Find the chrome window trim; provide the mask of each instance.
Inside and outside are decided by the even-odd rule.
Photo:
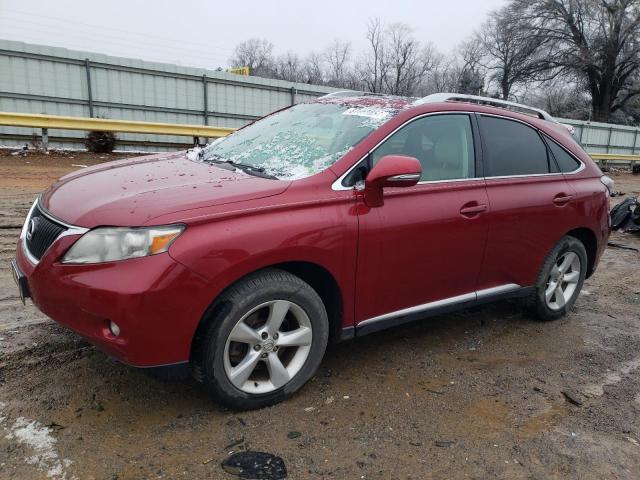
[[[342,186],[342,181],[356,168],[377,148],[400,129],[414,121],[421,118],[434,115],[457,114],[474,114],[494,117],[517,122],[535,130],[544,135],[540,130],[524,121],[502,115],[476,112],[470,111],[449,111],[445,112],[432,112],[414,117],[396,128],[373,147],[370,149],[343,174],[331,184],[332,191],[345,191],[354,190],[356,186],[348,187]],[[570,152],[567,152],[581,164],[579,168],[573,171],[569,172],[559,172],[540,174],[530,174],[499,176],[488,176],[459,179],[435,180],[418,182],[417,185],[434,184],[449,182],[474,181],[480,180],[499,179],[520,178],[565,175],[574,175],[583,171],[586,167],[585,163]]]
[[[509,179],[511,178],[518,179],[516,178],[543,177],[570,175],[576,174],[580,172],[587,167],[582,163],[580,168],[570,173],[557,172],[544,174],[526,174],[518,175],[498,176],[494,176],[484,177],[485,180],[500,179]]]
[[[517,291],[523,287],[517,284],[506,284],[499,286],[464,294],[406,308],[370,318],[356,324],[356,328],[362,327],[368,325],[374,324],[381,321],[404,316],[416,313],[427,312],[439,308],[471,301],[481,300],[495,295]]]
[[[570,155],[580,163],[580,167],[574,171],[565,173],[560,171],[558,172],[539,174],[524,174],[518,175],[496,176],[485,176],[484,179],[495,179],[513,178],[534,177],[548,176],[561,175],[571,175],[579,173],[586,168],[586,165],[578,158],[572,154]],[[489,116],[512,121],[520,123],[536,131],[540,135],[545,135],[545,133],[539,129],[521,120],[501,115],[486,113],[479,113],[478,111],[477,115],[482,116]],[[546,145],[545,143],[545,148],[549,148]]]
[[[43,256],[50,247],[61,238],[71,235],[83,235],[90,230],[87,228],[75,226],[62,221],[51,215],[40,203],[40,196],[34,202],[30,209],[20,234],[20,238],[23,251],[28,260],[34,265],[38,264],[40,260],[36,259],[31,253],[27,247],[26,242],[26,230],[32,214],[37,205],[41,214],[49,220],[66,228],[66,231],[62,232],[51,244],[43,254]]]
[[[460,182],[481,181],[485,179],[482,177],[471,177],[469,178],[456,179],[436,180],[429,180],[420,182],[416,185],[433,184],[447,183],[456,182]]]

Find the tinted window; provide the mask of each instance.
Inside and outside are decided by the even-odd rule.
[[[560,168],[561,172],[570,172],[575,170],[581,165],[578,161],[568,153],[554,141],[547,137],[547,141],[555,159]]]
[[[518,122],[494,117],[480,116],[481,131],[487,151],[486,159],[487,167],[487,176],[500,176],[542,174],[551,172],[550,161],[546,147],[536,130]]]
[[[399,130],[383,143],[372,153],[371,160],[373,166],[383,156],[392,154],[405,155],[417,158],[422,166],[422,174],[421,181],[427,181],[472,178],[475,174],[474,163],[475,158],[472,131],[469,115],[452,114],[446,115],[428,116],[415,120]]]

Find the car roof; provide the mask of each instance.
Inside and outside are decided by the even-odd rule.
[[[351,107],[370,108],[390,111],[392,117],[404,117],[403,121],[412,117],[415,113],[458,112],[473,112],[483,114],[495,115],[521,121],[544,132],[570,150],[585,162],[591,159],[573,136],[569,125],[561,124],[545,111],[524,105],[492,98],[458,94],[437,94],[421,98],[368,93],[364,92],[340,91],[313,100],[309,103],[335,104]]]
[[[383,110],[387,110],[394,116],[402,112],[407,112],[411,110],[453,112],[463,110],[498,115],[524,121],[546,132],[556,138],[560,137],[565,141],[576,142],[570,131],[570,126],[559,123],[545,111],[525,105],[493,98],[459,94],[440,93],[421,98],[363,92],[347,91],[339,91],[313,100],[309,103],[334,104],[350,107],[372,108]]]
[[[494,98],[463,94],[447,93],[432,94],[421,98],[364,92],[348,91],[337,91],[316,99],[310,103],[336,104],[357,107],[367,107],[396,110],[396,114],[401,110],[406,110],[423,106],[437,106],[437,109],[445,111],[450,110],[454,111],[459,109],[454,104],[463,104],[472,111],[483,112],[491,112],[504,115],[505,111],[522,115],[524,118],[531,117],[544,120],[549,124],[557,124],[556,120],[546,112],[540,109],[526,105]]]

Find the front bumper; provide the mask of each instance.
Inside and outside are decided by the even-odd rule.
[[[203,298],[207,288],[202,278],[171,258],[167,253],[136,259],[92,265],[73,265],[61,264],[56,260],[78,239],[79,235],[68,235],[56,240],[38,262],[34,263],[25,252],[23,242],[18,242],[15,262],[18,269],[24,276],[25,288],[35,304],[44,314],[81,335],[104,352],[129,365],[140,367],[167,365],[189,361],[192,338],[210,300]],[[120,333],[116,338],[108,327],[112,320],[120,327]]]

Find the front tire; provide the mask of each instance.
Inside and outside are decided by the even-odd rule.
[[[195,360],[205,385],[213,397],[230,408],[245,410],[259,408],[278,403],[289,397],[304,385],[315,373],[324,355],[328,339],[328,318],[323,302],[315,290],[298,277],[282,270],[270,269],[249,276],[230,288],[216,303],[218,314],[210,318],[204,334],[200,339]]]
[[[580,240],[571,236],[564,236],[548,255],[538,277],[535,292],[529,300],[530,308],[538,319],[542,321],[555,320],[565,315],[573,306],[580,292],[586,276],[587,268],[587,256],[585,247]]]

